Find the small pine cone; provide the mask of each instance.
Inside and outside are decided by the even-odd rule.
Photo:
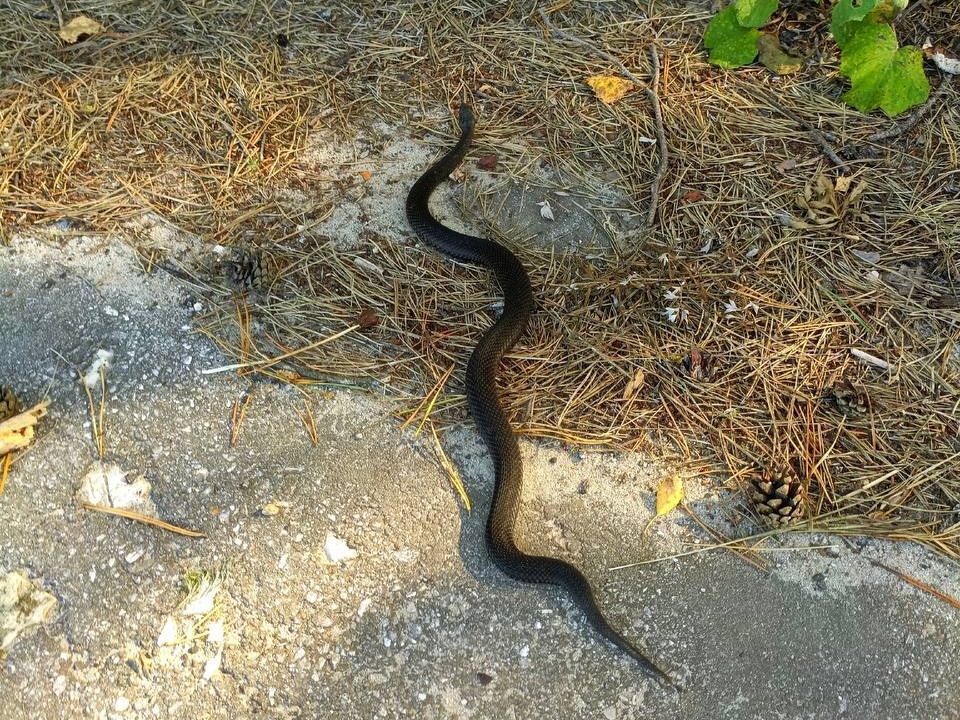
[[[22,410],[18,399],[13,390],[8,387],[0,385],[0,422],[16,415]]]
[[[833,402],[839,411],[846,415],[851,416],[862,415],[867,413],[869,409],[869,397],[865,392],[854,387],[849,380],[844,380],[840,383],[832,387],[829,392],[829,397]]]
[[[774,525],[784,525],[802,517],[805,509],[805,495],[802,482],[792,463],[787,462],[775,470],[764,468],[759,476],[752,479],[752,497],[757,511],[763,519]]]
[[[259,288],[263,282],[263,266],[261,254],[257,251],[252,251],[242,247],[237,253],[235,259],[228,260],[225,264],[228,281],[240,290],[247,291]]]

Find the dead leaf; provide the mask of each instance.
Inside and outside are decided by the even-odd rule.
[[[40,418],[44,416],[49,405],[49,400],[44,400],[33,407],[0,423],[0,456],[15,450],[21,449],[29,445],[34,435],[34,427]]]
[[[496,167],[498,160],[498,156],[494,154],[488,154],[483,156],[482,156],[477,160],[476,165],[481,169],[488,170],[492,170]]]
[[[833,181],[825,173],[820,173],[805,184],[803,195],[797,198],[798,204],[806,210],[807,219],[821,226],[833,225],[838,219],[838,205]]]
[[[704,193],[700,190],[692,189],[685,192],[681,197],[681,201],[690,203],[699,201],[704,198]]]
[[[770,33],[761,33],[757,41],[760,63],[777,75],[786,75],[798,72],[802,66],[802,59],[785,52],[780,45],[779,40],[776,36]]]
[[[841,175],[836,179],[835,184],[835,191],[838,193],[846,193],[850,188],[852,181],[852,176],[846,175]]]
[[[58,35],[63,41],[69,44],[75,44],[101,32],[104,28],[99,23],[84,15],[80,15],[72,19],[60,28]]]
[[[596,96],[602,101],[607,104],[612,104],[623,98],[623,97],[634,89],[633,83],[617,76],[599,75],[595,75],[587,78],[587,82],[593,90]]]
[[[378,324],[380,319],[376,310],[368,306],[364,306],[361,310],[355,324],[360,325],[361,329],[368,329],[374,327]]]
[[[627,384],[622,395],[622,400],[625,401],[633,397],[642,386],[645,379],[645,374],[643,369],[638,369],[632,379]]]
[[[372,172],[367,170],[362,170],[359,174],[364,181],[369,181],[372,177]]]
[[[712,357],[703,353],[699,348],[694,347],[686,357],[682,361],[683,365],[693,379],[698,380],[708,380],[712,378],[714,362]]]

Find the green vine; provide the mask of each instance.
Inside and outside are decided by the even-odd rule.
[[[843,100],[862,112],[870,112],[878,108],[891,117],[925,101],[929,94],[929,84],[923,70],[923,52],[914,46],[899,47],[892,23],[897,14],[907,6],[908,0],[839,0],[833,5],[830,30],[841,51],[840,73],[849,79],[851,87],[843,96]],[[783,52],[775,35],[761,31],[778,7],[778,0],[735,0],[711,20],[704,36],[710,62],[728,70],[752,63],[759,54],[761,62],[775,72],[785,74],[800,69],[800,60]]]

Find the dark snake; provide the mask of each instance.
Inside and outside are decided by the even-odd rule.
[[[562,586],[577,604],[593,627],[604,637],[638,662],[645,673],[663,683],[671,684],[671,677],[658,667],[637,647],[611,626],[601,611],[590,583],[574,565],[556,558],[528,555],[518,548],[515,536],[515,524],[521,504],[522,464],[518,443],[499,398],[496,383],[497,368],[503,356],[521,336],[534,309],[535,303],[528,274],[514,254],[494,241],[457,232],[445,227],[431,215],[428,205],[433,191],[462,161],[471,142],[475,123],[473,112],[465,103],[459,109],[460,138],[455,146],[427,170],[413,185],[406,200],[406,213],[409,224],[419,238],[436,250],[458,261],[484,266],[494,273],[504,296],[502,315],[483,335],[470,356],[465,372],[465,388],[470,412],[493,461],[495,472],[495,489],[486,528],[486,540],[490,558],[503,573],[518,581]]]

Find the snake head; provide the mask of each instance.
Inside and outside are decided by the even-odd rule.
[[[459,109],[458,120],[461,131],[464,135],[472,133],[475,125],[475,116],[471,108],[466,102],[462,102]]]

